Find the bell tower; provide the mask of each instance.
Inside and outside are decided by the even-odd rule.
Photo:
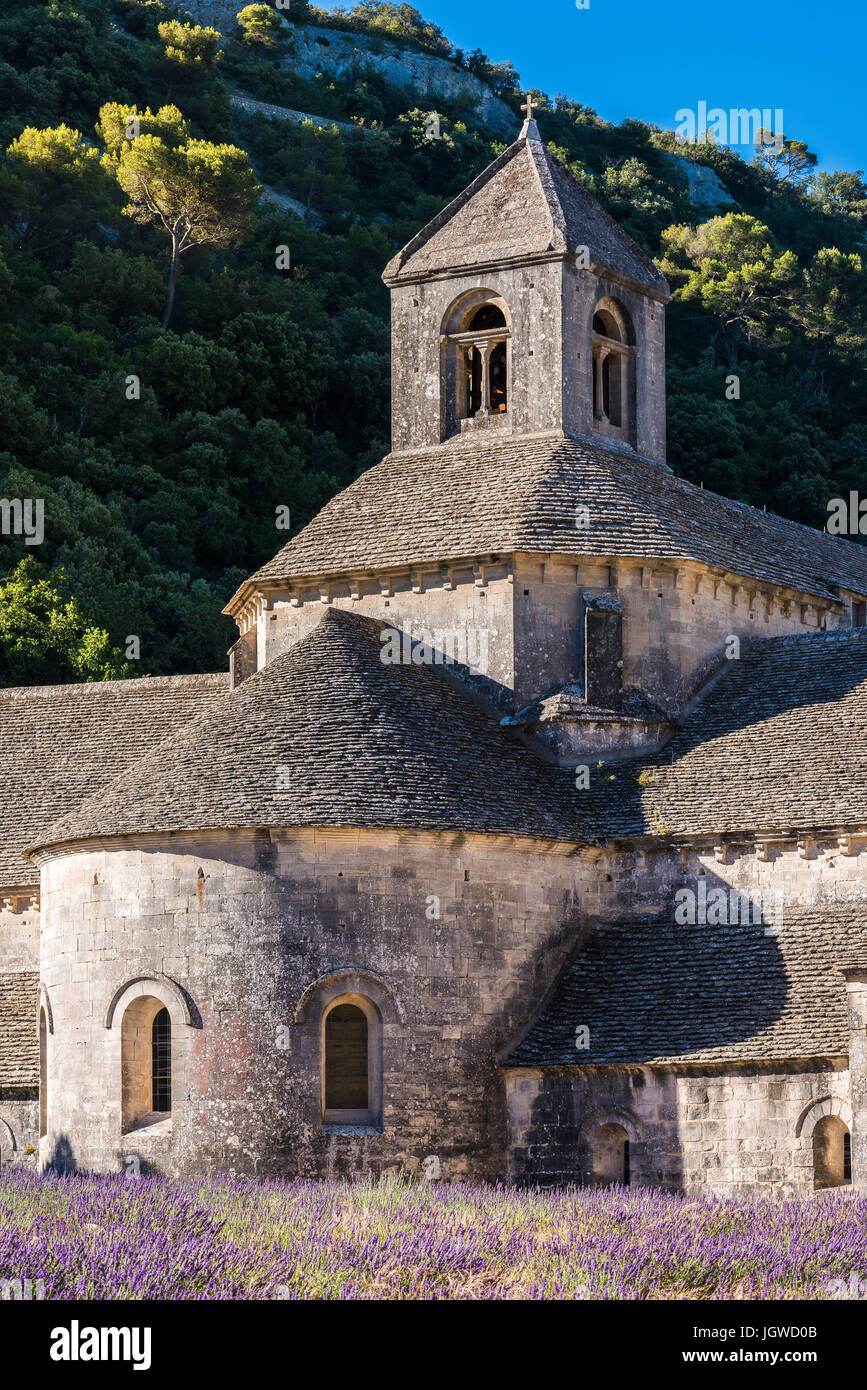
[[[463,440],[571,434],[630,449],[647,458],[665,461],[664,310],[669,297],[667,282],[655,266],[544,145],[528,97],[528,115],[518,139],[388,263],[383,278],[392,293],[392,448],[396,454]]]

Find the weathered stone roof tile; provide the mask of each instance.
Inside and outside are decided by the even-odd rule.
[[[523,134],[408,243],[389,263],[382,278],[387,282],[422,279],[439,272],[529,256],[573,254],[586,246],[592,263],[614,271],[652,289],[663,301],[670,297],[667,282],[656,266],[540,139],[534,122],[530,139]]]
[[[228,675],[196,675],[0,690],[0,887],[36,885],[40,880],[35,866],[24,861],[21,853],[51,821],[74,810],[86,798],[110,782],[169,733],[228,690]]]
[[[445,445],[438,449],[388,457],[339,494],[244,585],[232,604],[260,585],[317,577],[518,552],[690,560],[822,598],[837,598],[840,587],[867,595],[867,547],[775,516],[699,488],[675,476],[663,466],[589,440],[567,437],[510,440],[484,446]],[[576,526],[576,507],[589,509],[589,525]]]
[[[38,972],[26,970],[0,970],[0,1093],[30,1091],[38,1086],[39,1059],[37,1025]]]
[[[311,633],[146,756],[123,776],[40,836],[41,843],[108,835],[190,829],[297,826],[394,827],[576,839],[582,836],[568,780],[535,757],[442,675],[422,666],[384,664],[383,623],[329,608]]]
[[[541,1067],[762,1061],[766,1059],[848,1056],[850,1043],[845,982],[835,966],[843,955],[863,948],[863,904],[834,903],[825,907],[783,907],[781,926],[765,925],[679,926],[667,919],[598,926],[564,972],[547,1006],[521,1043],[508,1055],[506,1066]],[[576,1048],[576,1028],[589,1028],[589,1048]]]
[[[606,769],[607,780],[593,798],[592,813],[601,831],[613,835],[733,835],[763,831],[783,833],[854,829],[867,822],[867,629],[843,629],[822,633],[765,639],[745,648],[740,659],[727,663],[720,680],[709,688],[667,747],[657,755]]]

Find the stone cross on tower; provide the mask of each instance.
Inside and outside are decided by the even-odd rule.
[[[519,138],[526,138],[541,141],[541,136],[536,122],[534,118],[534,105],[531,93],[526,93],[526,102],[521,106],[521,110],[527,113],[527,115]]]

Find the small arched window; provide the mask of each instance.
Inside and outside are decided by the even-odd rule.
[[[382,1086],[381,1073],[381,1020],[376,1006],[368,999],[356,995],[339,999],[326,1011],[323,1022],[323,1120],[326,1125],[352,1125],[377,1126],[381,1121]]]
[[[507,309],[503,301],[485,291],[475,291],[455,304],[446,316],[443,327],[443,380],[444,438],[456,432],[502,424],[508,415],[510,400],[510,328]]]
[[[595,430],[631,444],[635,442],[634,337],[627,313],[617,301],[606,298],[597,306],[592,323],[593,413]]]
[[[341,1004],[332,1009],[326,1018],[326,1055],[325,1078],[327,1110],[366,1110],[368,1106],[368,1031],[367,1020],[361,1009],[351,1004]]]
[[[155,1016],[152,1025],[152,1111],[160,1113],[171,1113],[171,1019],[167,1008],[163,1007]]]
[[[813,1151],[814,1185],[816,1190],[845,1185],[851,1181],[851,1138],[845,1123],[834,1114],[822,1117],[815,1126],[812,1137]]]
[[[122,1126],[124,1132],[169,1118],[172,1108],[172,1031],[169,1011],[160,999],[147,995],[135,997],[123,1013],[121,1033]]]

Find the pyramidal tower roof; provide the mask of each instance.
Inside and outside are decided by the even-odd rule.
[[[529,553],[687,559],[832,599],[841,587],[867,594],[867,548],[699,488],[646,460],[581,439],[515,439],[480,445],[458,441],[436,450],[389,456],[333,498],[307,526],[243,584],[225,611],[233,614],[257,588],[294,583],[326,574],[337,575],[456,560],[475,555]],[[578,502],[590,507],[591,523],[580,531],[573,523]]]
[[[668,283],[655,265],[543,143],[537,123],[533,118],[526,120],[518,138],[389,262],[382,277],[388,285],[418,280],[463,268],[482,269],[490,265],[546,255],[572,256],[586,247],[592,264],[615,272],[665,300],[669,297]]]

